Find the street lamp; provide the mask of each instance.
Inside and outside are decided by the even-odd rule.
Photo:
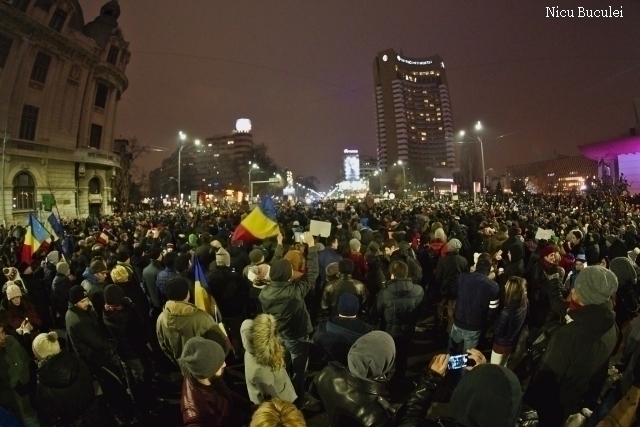
[[[406,193],[406,173],[404,163],[401,161],[403,160],[399,160],[393,165],[399,165],[402,167],[403,173],[403,189]]]
[[[250,193],[250,198],[252,201],[253,197],[253,187],[251,179],[251,174],[254,169],[259,169],[259,167],[257,164],[250,162],[249,163],[250,165],[248,173],[249,177]]]
[[[483,142],[480,136],[476,133],[475,136],[480,144],[481,150],[481,157],[483,176],[483,181],[484,181],[485,181],[485,177],[486,173],[485,166],[484,155]],[[478,131],[482,130],[482,125],[480,121],[478,121],[475,125],[475,130]],[[465,131],[461,130],[459,133],[460,136],[463,137],[465,136]],[[482,182],[484,187],[486,187],[486,183]]]
[[[378,169],[374,172],[374,176],[378,176],[379,179],[380,193],[382,193],[382,174],[380,169]]]
[[[181,177],[181,153],[185,146],[185,142],[188,136],[180,130],[179,135],[180,143],[178,161],[178,180],[177,178],[180,203],[180,207],[182,204],[182,200]],[[196,146],[200,145],[200,141],[201,140],[197,139],[193,141]]]

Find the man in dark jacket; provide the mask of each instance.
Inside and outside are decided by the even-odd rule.
[[[215,258],[215,253],[211,245],[211,235],[205,231],[200,237],[201,245],[195,249],[194,258],[198,258],[203,266],[209,266]]]
[[[161,311],[162,307],[162,301],[157,290],[156,281],[158,275],[164,268],[162,264],[162,252],[160,248],[152,248],[149,253],[150,263],[142,272],[143,282],[149,295],[152,308],[155,313],[154,320]]]
[[[446,256],[438,262],[435,275],[436,286],[439,286],[441,299],[438,304],[437,317],[433,323],[437,322],[439,331],[446,329],[447,334],[450,333],[453,322],[453,313],[455,309],[457,290],[457,281],[460,274],[464,272],[468,272],[469,268],[467,260],[458,253],[463,244],[457,239],[451,239],[447,244],[448,251]]]
[[[338,239],[334,236],[330,236],[327,240],[327,244],[325,248],[318,253],[318,262],[320,282],[320,290],[324,289],[326,282],[325,270],[328,265],[332,263],[338,263],[343,257],[337,252],[338,244]]]
[[[611,303],[611,298],[617,289],[617,279],[613,273],[601,266],[590,266],[582,270],[571,292],[568,315],[572,321],[561,327],[553,334],[545,351],[539,369],[532,379],[524,401],[538,412],[541,425],[553,427],[561,426],[570,414],[576,412],[601,392],[607,374],[608,362],[616,344],[618,335]],[[556,292],[549,294],[553,299],[562,302],[560,293]]]
[[[348,367],[333,361],[314,378],[314,386],[326,410],[331,427],[352,426],[365,426],[389,427],[393,426],[391,415],[392,407],[388,400],[389,394],[386,385],[386,376],[391,369],[394,361],[396,351],[392,337],[381,331],[372,331],[358,339],[351,348],[348,354]]]
[[[482,333],[486,328],[489,317],[492,312],[496,312],[499,306],[499,288],[496,282],[488,278],[491,267],[491,262],[481,255],[479,259],[474,273],[462,273],[458,280],[458,295],[454,317],[454,321],[449,340],[449,354],[459,354],[477,346]]]
[[[360,303],[360,309],[364,309],[364,304],[367,298],[367,291],[363,283],[351,277],[355,267],[354,262],[350,259],[341,259],[338,263],[338,267],[340,275],[338,279],[327,283],[324,289],[321,305],[322,309],[330,312],[332,316],[336,315],[337,304],[339,299],[342,294],[348,293],[356,296]]]
[[[372,331],[373,327],[357,317],[360,305],[358,298],[350,293],[344,293],[339,297],[337,305],[337,315],[329,319],[326,319],[320,322],[313,338],[315,344],[324,350],[325,359],[330,362],[336,361],[344,365],[347,365],[347,355],[351,347],[359,337],[367,333]]]
[[[409,348],[415,329],[419,307],[424,297],[424,291],[422,287],[414,283],[409,277],[409,267],[403,261],[393,261],[390,266],[391,279],[379,293],[376,306],[377,313],[383,315],[384,329],[394,338],[397,354],[396,368],[393,380],[394,386],[403,380],[406,372]]]
[[[70,270],[69,265],[65,262],[59,262],[56,266],[57,273],[53,280],[52,286],[51,297],[54,320],[57,326],[63,326],[65,317],[69,302],[69,291],[73,285],[70,278]]]
[[[393,249],[387,249],[387,243],[385,243],[385,253],[390,252],[390,262],[397,261],[403,261],[408,267],[409,271],[408,276],[414,284],[419,285],[421,282],[423,273],[420,265],[416,259],[413,251],[408,242],[402,241]]]
[[[500,249],[504,256],[509,251],[512,245],[517,244],[521,246],[524,252],[524,242],[517,237],[518,233],[517,228],[512,226],[508,230],[508,236],[507,240],[502,243]]]
[[[271,265],[270,273],[271,283],[262,290],[259,297],[264,313],[271,314],[277,319],[280,336],[291,357],[289,371],[295,391],[299,398],[304,399],[304,391],[305,373],[309,351],[309,334],[313,332],[310,316],[304,302],[305,295],[314,287],[318,274],[318,253],[311,233],[307,232],[303,234],[304,243],[309,245],[306,274],[295,281],[291,281],[293,273],[291,262],[285,259],[280,259]]]
[[[97,378],[111,409],[121,422],[135,422],[135,411],[133,403],[129,397],[123,382],[121,369],[114,360],[112,352],[116,347],[115,342],[105,337],[104,329],[100,327],[98,317],[92,309],[88,295],[82,287],[76,286],[71,288],[69,297],[70,305],[65,317],[66,323],[67,338],[71,347],[80,358],[86,363],[93,375]]]
[[[633,224],[626,226],[626,230],[622,237],[626,247],[629,251],[633,251],[635,248],[640,247],[640,237],[636,232],[636,228]]]

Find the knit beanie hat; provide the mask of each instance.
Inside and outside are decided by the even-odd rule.
[[[94,274],[96,274],[107,270],[107,268],[104,262],[100,260],[94,260],[90,265],[90,271]]]
[[[450,413],[456,421],[465,426],[483,427],[487,426],[498,427],[514,427],[520,415],[522,404],[522,393],[520,383],[515,374],[507,368],[493,364],[483,364],[467,372],[453,392],[450,402]]]
[[[460,240],[453,238],[455,239],[451,239],[447,244],[447,246],[450,252],[451,251],[459,250],[462,248],[462,244],[460,241]]]
[[[264,254],[261,249],[254,249],[250,251],[249,256],[250,260],[252,264],[258,264],[265,259]]]
[[[614,273],[620,285],[628,284],[635,285],[637,278],[637,273],[632,262],[629,258],[619,257],[612,260],[609,265],[609,269]]]
[[[555,247],[551,245],[547,245],[541,250],[540,254],[540,258],[543,259],[550,255],[551,254],[557,252],[556,248]]]
[[[104,299],[106,304],[115,306],[122,305],[125,295],[124,289],[116,284],[110,284],[105,287],[104,292]]]
[[[184,301],[189,294],[189,284],[185,278],[179,277],[174,277],[167,282],[165,286],[164,292],[167,299],[171,301]]]
[[[393,339],[389,334],[383,331],[372,331],[360,337],[352,346],[348,354],[348,364],[349,372],[356,377],[365,380],[373,380],[378,377],[385,375],[390,371],[395,361],[396,351]]]
[[[280,259],[272,264],[270,271],[270,277],[273,282],[284,282],[289,281],[292,277],[292,265],[290,261],[286,259]]]
[[[18,286],[12,282],[10,282],[12,283],[7,285],[6,290],[7,299],[10,300],[17,297],[21,297],[22,296],[22,292],[19,286]]]
[[[224,364],[225,358],[225,353],[222,347],[214,341],[201,337],[197,336],[191,338],[185,343],[179,363],[194,377],[198,379],[205,379],[212,378]]]
[[[317,244],[316,242],[314,246],[316,247],[317,251],[321,251],[325,249],[325,247],[322,243],[318,242]]]
[[[125,267],[121,265],[116,265],[112,270],[110,274],[112,279],[114,283],[124,283],[128,281],[129,279],[129,273]]]
[[[585,267],[576,278],[574,289],[581,303],[585,305],[597,305],[602,304],[609,300],[618,287],[618,280],[615,274],[609,270],[598,265]]]
[[[223,266],[230,266],[231,258],[229,254],[224,248],[219,248],[216,254],[216,265]]]
[[[297,272],[302,272],[305,267],[305,261],[303,256],[301,252],[297,250],[290,250],[285,254],[284,259],[290,260],[293,270]]]
[[[189,246],[194,247],[194,248],[198,246],[197,240],[197,236],[194,234],[190,234],[188,238],[188,242]]]
[[[51,251],[46,257],[48,262],[55,264],[57,264],[60,260],[59,252],[57,251]]]
[[[435,230],[434,234],[434,238],[439,240],[442,241],[446,241],[446,235],[443,229],[441,228],[439,228]]]
[[[69,264],[65,263],[67,262],[61,261],[63,262],[59,262],[56,266],[56,272],[58,273],[66,276],[69,272],[70,269]]]
[[[326,276],[329,277],[337,276],[339,273],[339,265],[336,261],[332,263],[328,264],[325,270]]]
[[[352,234],[353,239],[355,239],[359,241],[362,239],[361,234],[360,232],[356,230],[357,231],[353,231]]]
[[[628,257],[635,263],[638,258],[638,256],[640,253],[640,248],[634,248],[634,250],[628,251]]]
[[[82,286],[76,285],[69,290],[69,302],[74,305],[86,298],[88,298],[88,295]]]
[[[350,249],[353,251],[359,251],[361,246],[361,244],[359,240],[354,238],[355,239],[351,239],[349,243]]]
[[[338,314],[345,316],[357,316],[359,309],[359,302],[358,298],[354,295],[349,293],[343,293],[339,298],[337,306],[337,310]]]
[[[32,347],[34,354],[38,360],[42,360],[50,356],[56,355],[61,352],[60,345],[58,341],[58,336],[56,332],[50,332],[48,333],[41,333],[34,339],[32,343]]]
[[[380,244],[374,241],[371,241],[368,246],[368,250],[374,252],[372,251],[376,251],[376,252],[380,250]]]

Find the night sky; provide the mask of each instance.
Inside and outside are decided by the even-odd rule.
[[[330,187],[339,173],[342,149],[351,148],[372,156],[376,153],[372,64],[376,53],[390,47],[412,58],[441,54],[447,69],[455,133],[481,120],[484,125],[486,167],[502,172],[506,165],[539,160],[553,153],[578,154],[576,146],[621,135],[636,123],[631,101],[640,95],[640,0],[557,1],[355,0],[120,0],[122,12],[119,22],[133,54],[127,72],[130,84],[119,105],[116,134],[125,137],[136,135],[142,143],[174,149],[180,129],[195,139],[233,130],[236,118],[247,117],[253,121],[254,142],[265,142],[277,163],[297,174],[318,176],[323,189]],[[623,9],[623,18],[577,18],[577,7],[603,8]],[[86,23],[94,19],[105,0],[81,0]],[[546,18],[546,5],[575,10],[576,18]],[[159,166],[169,152],[149,154],[142,166],[149,169]]]

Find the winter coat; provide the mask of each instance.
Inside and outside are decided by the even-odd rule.
[[[381,288],[383,287],[385,279],[385,275],[383,268],[382,256],[373,254],[372,252],[368,252],[365,257],[367,269],[364,282],[367,288],[367,291],[371,298],[375,298]]]
[[[274,398],[278,398],[292,403],[297,397],[290,379],[284,366],[279,370],[274,372],[269,366],[260,365],[256,359],[256,351],[261,352],[267,352],[269,347],[266,342],[262,343],[260,340],[266,337],[258,336],[256,338],[258,349],[254,349],[251,344],[250,331],[254,320],[248,319],[242,323],[240,330],[243,345],[246,351],[244,355],[245,377],[249,398],[254,404],[260,404],[266,400]]]
[[[30,379],[30,359],[26,351],[16,339],[11,336],[6,336],[6,346],[0,349],[0,406],[19,418],[31,410],[27,390],[24,390]]]
[[[319,272],[320,283],[323,288],[326,282],[326,268],[329,264],[333,263],[337,263],[343,258],[340,254],[333,249],[328,247],[320,251],[317,256]]]
[[[519,336],[525,321],[528,310],[528,305],[525,301],[525,304],[521,306],[509,307],[504,307],[501,311],[494,325],[494,344],[504,347],[513,347],[517,344]]]
[[[92,376],[86,364],[77,355],[63,351],[41,361],[38,365],[37,375],[36,404],[40,421],[47,425],[66,424],[71,424],[82,416],[86,411],[90,409],[95,399],[95,394]]]
[[[240,273],[232,272],[231,267],[221,266],[217,266],[212,270],[208,272],[207,279],[211,295],[219,305],[219,309],[224,317],[240,317],[244,315],[244,307],[248,291]]]
[[[360,308],[364,307],[364,303],[367,298],[367,291],[363,283],[352,278],[351,275],[341,274],[338,279],[327,283],[323,292],[321,305],[324,310],[330,310],[333,315],[337,315],[337,311],[336,311],[339,298],[342,294],[347,293],[351,294],[357,297],[360,303]]]
[[[230,256],[231,261],[230,265],[231,269],[235,269],[235,272],[239,274],[243,271],[245,267],[251,264],[250,258],[247,253],[239,247],[231,246],[227,249]]]
[[[162,303],[156,285],[156,281],[158,273],[163,270],[163,269],[159,262],[155,260],[151,260],[149,265],[145,267],[142,273],[143,282],[147,289],[152,305],[157,308],[162,308]]]
[[[34,327],[34,331],[36,334],[43,324],[33,304],[28,301],[28,297],[26,295],[21,297],[21,302],[19,306],[15,306],[11,301],[5,298],[0,303],[0,308],[6,312],[7,316],[7,320],[9,324],[14,330],[20,328],[25,319],[29,319],[29,321]]]
[[[372,427],[389,427],[393,425],[387,409],[392,407],[387,400],[389,395],[385,383],[377,381],[367,381],[353,376],[345,366],[335,362],[331,362],[314,378],[314,386],[326,410],[330,426],[337,427],[356,425]]]
[[[56,275],[53,281],[51,295],[52,307],[55,313],[59,314],[61,317],[65,317],[69,302],[69,291],[73,284],[67,276],[63,274],[56,274]]]
[[[235,402],[241,400],[238,395],[228,390],[221,379],[213,379],[211,385],[205,385],[199,382],[188,373],[184,376],[181,399],[181,410],[184,427],[239,427],[245,425],[240,412],[241,405]]]
[[[172,268],[166,268],[160,271],[156,277],[156,287],[158,295],[161,301],[166,301],[166,297],[164,291],[166,284],[172,279],[178,276],[178,273]]]
[[[320,322],[316,331],[313,337],[314,344],[324,350],[325,359],[328,361],[336,361],[347,366],[347,358],[349,350],[358,338],[373,330],[373,327],[362,320],[358,318],[342,318],[337,316],[330,319],[325,319]]]
[[[454,325],[459,328],[470,331],[480,331],[485,329],[491,310],[495,311],[498,307],[499,299],[499,288],[496,282],[490,279],[484,271],[479,269],[472,273],[464,273],[459,276],[458,283],[458,295],[454,315]]]
[[[487,246],[487,252],[493,256],[499,251],[505,241],[507,241],[508,237],[507,233],[505,232],[498,231],[490,237],[489,242]]]
[[[224,334],[218,325],[209,314],[190,303],[177,301],[167,301],[156,323],[156,332],[160,346],[163,351],[174,363],[178,364],[178,360],[181,356],[184,345],[189,339],[196,336],[200,336],[217,342],[226,352],[230,349]]]
[[[458,254],[458,251],[452,251],[439,261],[436,270],[435,277],[436,283],[440,285],[440,294],[443,298],[448,300],[455,299],[457,294],[457,281],[460,274],[469,271],[469,266],[467,260]]]
[[[309,249],[307,264],[307,272],[296,281],[278,282],[273,281],[261,291],[259,298],[264,313],[271,314],[277,319],[280,337],[286,340],[295,340],[310,334],[313,330],[309,314],[304,301],[305,296],[315,285],[318,274],[318,251],[313,247]]]
[[[116,351],[119,357],[124,361],[140,359],[146,354],[146,345],[149,341],[146,332],[146,328],[132,304],[130,300],[126,297],[120,309],[111,310],[105,309],[103,317],[104,324],[115,340],[117,344]]]
[[[67,337],[76,353],[79,356],[87,363],[94,362],[98,365],[109,364],[111,359],[110,355],[111,351],[115,349],[115,342],[107,339],[101,327],[96,313],[93,309],[83,310],[76,306],[70,305],[65,317]]]
[[[131,279],[123,283],[118,283],[117,286],[120,286],[124,291],[126,296],[133,305],[134,309],[137,311],[140,321],[146,324],[149,324],[149,314],[150,310],[149,301],[144,291],[140,285]]]
[[[541,425],[552,426],[560,425],[571,414],[582,408],[583,400],[589,392],[600,393],[606,377],[609,359],[617,342],[618,332],[615,322],[615,316],[608,302],[600,305],[587,305],[570,312],[569,315],[573,321],[561,327],[552,335],[537,372],[533,377],[525,397],[525,402],[538,411]]]
[[[81,284],[81,285],[87,293],[88,296],[94,309],[99,318],[102,319],[102,315],[103,309],[105,303],[104,298],[104,284],[100,283],[96,277],[91,271],[88,267],[87,267],[82,275],[84,279]]]
[[[210,265],[211,262],[215,261],[215,253],[213,248],[210,244],[204,243],[196,248],[194,252],[194,257],[198,259],[201,263],[201,265],[206,266]]]
[[[355,280],[361,281],[365,281],[366,268],[366,264],[365,260],[364,255],[359,252],[354,252],[350,250],[344,254],[344,258],[352,260],[354,264],[354,270],[352,275]]]
[[[411,279],[407,278],[403,279],[393,279],[387,282],[386,287],[379,292],[376,307],[378,313],[383,314],[386,324],[385,331],[394,337],[411,336],[414,330],[417,320],[418,308],[424,297],[424,290],[420,286],[413,283]]]
[[[408,244],[401,244],[407,242],[401,242],[400,249],[397,250],[391,255],[390,260],[391,262],[396,261],[403,261],[408,267],[409,273],[409,277],[415,285],[419,285],[421,282],[423,273],[420,265],[417,261],[413,252]]]

